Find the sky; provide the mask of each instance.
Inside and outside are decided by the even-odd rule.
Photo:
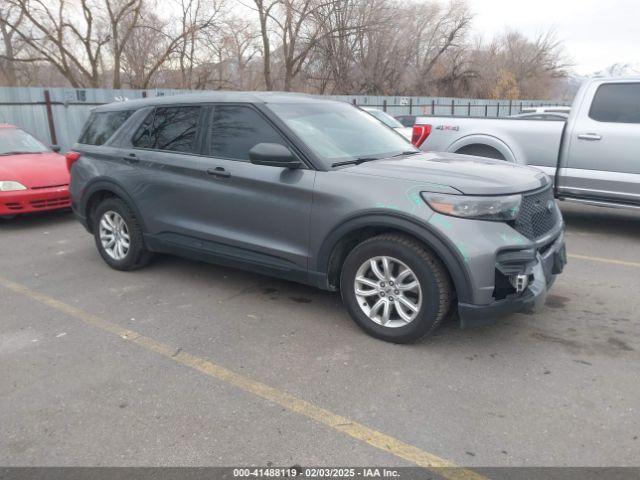
[[[530,38],[541,32],[552,28],[556,31],[558,38],[564,41],[566,53],[573,64],[572,70],[579,75],[590,74],[616,63],[632,63],[640,65],[640,0],[466,0],[474,14],[474,30],[487,39],[510,28],[517,29]]]

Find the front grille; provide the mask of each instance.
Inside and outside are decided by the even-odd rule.
[[[19,203],[11,202],[7,202],[9,203],[5,203],[5,207],[10,210],[20,210],[23,208],[21,204]]]
[[[551,186],[546,189],[529,194],[524,195],[519,214],[514,223],[514,229],[530,240],[535,240],[547,234],[556,224],[558,220],[558,215]]]
[[[42,208],[59,207],[70,206],[70,197],[66,196],[68,197],[63,197],[48,199],[30,201],[30,205],[35,208]]]

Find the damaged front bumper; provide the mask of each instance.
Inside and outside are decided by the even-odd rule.
[[[499,252],[496,258],[496,285],[494,293],[495,301],[486,305],[478,305],[462,303],[457,304],[461,327],[466,328],[491,324],[499,317],[514,313],[529,313],[539,310],[545,303],[547,291],[554,282],[557,275],[561,273],[567,261],[566,250],[563,230],[556,237],[543,244],[531,249],[514,250]],[[518,291],[521,286],[523,291]]]

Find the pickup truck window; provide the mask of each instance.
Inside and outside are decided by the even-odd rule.
[[[610,83],[601,85],[597,90],[589,112],[589,117],[596,121],[616,123],[629,123],[640,124],[640,83]]]

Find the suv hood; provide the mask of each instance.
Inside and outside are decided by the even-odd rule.
[[[508,162],[458,154],[425,152],[402,158],[381,159],[349,167],[343,170],[353,173],[400,179],[404,180],[429,182],[452,187],[464,194],[471,195],[495,195],[519,193],[537,189],[548,184],[549,180],[546,174],[539,170],[529,167],[518,166]]]

